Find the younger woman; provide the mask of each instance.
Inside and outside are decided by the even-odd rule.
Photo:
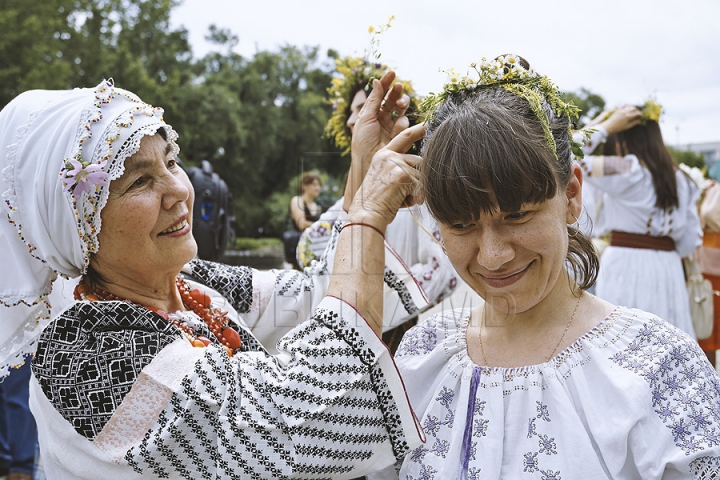
[[[695,341],[666,321],[644,311],[618,307],[585,292],[597,276],[598,260],[591,242],[577,228],[581,208],[582,168],[573,161],[574,146],[568,129],[577,109],[563,102],[551,81],[533,71],[522,57],[507,55],[475,65],[477,77],[453,75],[454,81],[425,103],[431,116],[422,152],[421,178],[428,207],[439,223],[447,254],[459,276],[486,301],[482,307],[441,312],[407,332],[395,357],[412,405],[421,422],[428,441],[405,456],[399,472],[401,478],[430,480],[495,478],[530,479],[662,479],[713,478],[720,473],[720,380]]]

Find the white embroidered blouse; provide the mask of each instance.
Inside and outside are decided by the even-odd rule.
[[[214,290],[213,303],[231,311],[242,341],[242,349],[230,358],[218,344],[194,349],[176,327],[144,307],[121,301],[75,302],[47,327],[39,342],[31,384],[31,407],[38,424],[41,452],[45,473],[51,479],[220,478],[255,479],[355,478],[391,464],[421,442],[422,434],[407,399],[403,384],[387,348],[353,308],[338,298],[326,297],[315,306],[315,282],[324,281],[322,264],[314,276],[294,271],[258,272],[246,267],[233,267],[195,260],[184,271]],[[247,329],[246,323],[283,321],[289,314],[311,319],[294,328],[278,345],[279,355],[270,355]]]
[[[551,480],[638,479],[705,479],[720,475],[720,379],[695,341],[679,330],[646,312],[617,307],[611,315],[547,363],[519,368],[488,368],[476,366],[468,357],[465,337],[470,310],[445,311],[412,328],[405,336],[395,357],[415,410],[420,417],[428,441],[407,455],[398,474],[404,480],[441,480],[494,478]],[[398,478],[393,469],[369,478]]]

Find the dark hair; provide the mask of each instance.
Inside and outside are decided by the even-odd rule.
[[[309,185],[316,181],[317,180],[322,186],[322,181],[320,177],[317,173],[313,172],[308,172],[304,174],[303,175],[301,179],[301,185],[304,186]]]
[[[603,155],[620,155],[635,154],[651,174],[656,196],[655,206],[663,210],[667,210],[679,205],[677,190],[677,183],[675,173],[678,167],[665,146],[659,124],[651,120],[647,120],[645,125],[640,124],[627,130],[610,134],[603,148]]]
[[[488,214],[496,211],[517,212],[524,203],[539,203],[552,198],[569,184],[572,164],[571,141],[568,133],[569,119],[564,116],[556,116],[545,101],[544,107],[556,145],[557,158],[545,142],[542,125],[525,100],[499,86],[470,91],[464,90],[451,95],[434,113],[423,143],[421,173],[428,208],[438,221],[445,224],[477,220],[482,212]],[[566,260],[579,286],[585,290],[593,285],[597,277],[599,260],[591,240],[572,227],[568,226],[569,242]]]

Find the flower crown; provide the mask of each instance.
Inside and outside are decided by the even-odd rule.
[[[368,27],[368,31],[371,35],[371,43],[370,54],[363,58],[349,56],[335,59],[336,70],[339,76],[334,77],[328,90],[329,100],[332,106],[332,114],[325,128],[325,136],[333,140],[337,148],[341,149],[343,156],[350,151],[351,143],[351,133],[346,124],[349,114],[349,108],[353,98],[349,98],[356,93],[358,86],[362,86],[368,95],[374,79],[380,79],[391,68],[379,61],[381,54],[377,52],[379,41],[378,36],[385,32],[391,25],[394,15],[392,15],[386,24]],[[419,103],[417,96],[410,82],[395,79],[403,85],[403,93],[410,97],[410,110],[417,110]]]
[[[656,103],[654,99],[650,97],[643,105],[641,109],[642,112],[641,117],[641,123],[644,125],[649,120],[656,122],[659,122],[659,119],[662,112],[662,107],[660,104]]]
[[[479,64],[471,63],[472,71],[467,75],[460,74],[454,70],[445,71],[448,75],[448,80],[440,93],[430,93],[420,105],[420,111],[426,115],[426,121],[431,121],[434,113],[450,96],[463,91],[474,91],[490,87],[500,87],[526,100],[540,122],[543,129],[545,142],[557,159],[557,146],[551,131],[549,120],[543,108],[543,101],[547,102],[556,116],[567,116],[571,122],[579,117],[579,108],[572,104],[564,102],[559,95],[559,90],[547,76],[542,76],[535,72],[523,58],[514,54],[506,54],[489,61],[484,56]],[[577,157],[582,158],[581,144],[572,140],[571,125],[568,129],[572,144],[572,151]]]
[[[640,120],[641,125],[646,125],[648,121],[653,121],[657,123],[659,122],[659,119],[662,112],[662,106],[655,102],[654,98],[650,98],[645,101],[643,105],[639,107],[641,114]],[[616,109],[613,109],[606,112],[602,117],[603,121],[607,119],[614,113]]]

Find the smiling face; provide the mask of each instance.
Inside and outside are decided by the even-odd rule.
[[[101,212],[102,228],[98,236],[100,248],[91,261],[92,266],[102,277],[114,282],[126,279],[145,285],[152,285],[163,281],[168,276],[174,277],[186,263],[196,255],[197,247],[191,231],[192,209],[194,195],[192,186],[187,176],[178,164],[169,146],[160,134],[142,137],[140,151],[125,161],[124,175],[110,183],[107,203]]]
[[[352,134],[360,112],[364,105],[367,99],[367,95],[364,90],[360,90],[355,93],[352,99],[349,110],[349,115],[346,123]]]
[[[469,222],[441,223],[440,227],[449,260],[463,280],[496,308],[512,313],[519,313],[529,310],[550,295],[555,288],[567,289],[564,265],[568,249],[568,237],[567,224],[573,222],[573,215],[579,216],[581,172],[579,177],[574,175],[567,190],[544,202],[524,204],[518,212],[501,212],[481,213],[477,219]]]

